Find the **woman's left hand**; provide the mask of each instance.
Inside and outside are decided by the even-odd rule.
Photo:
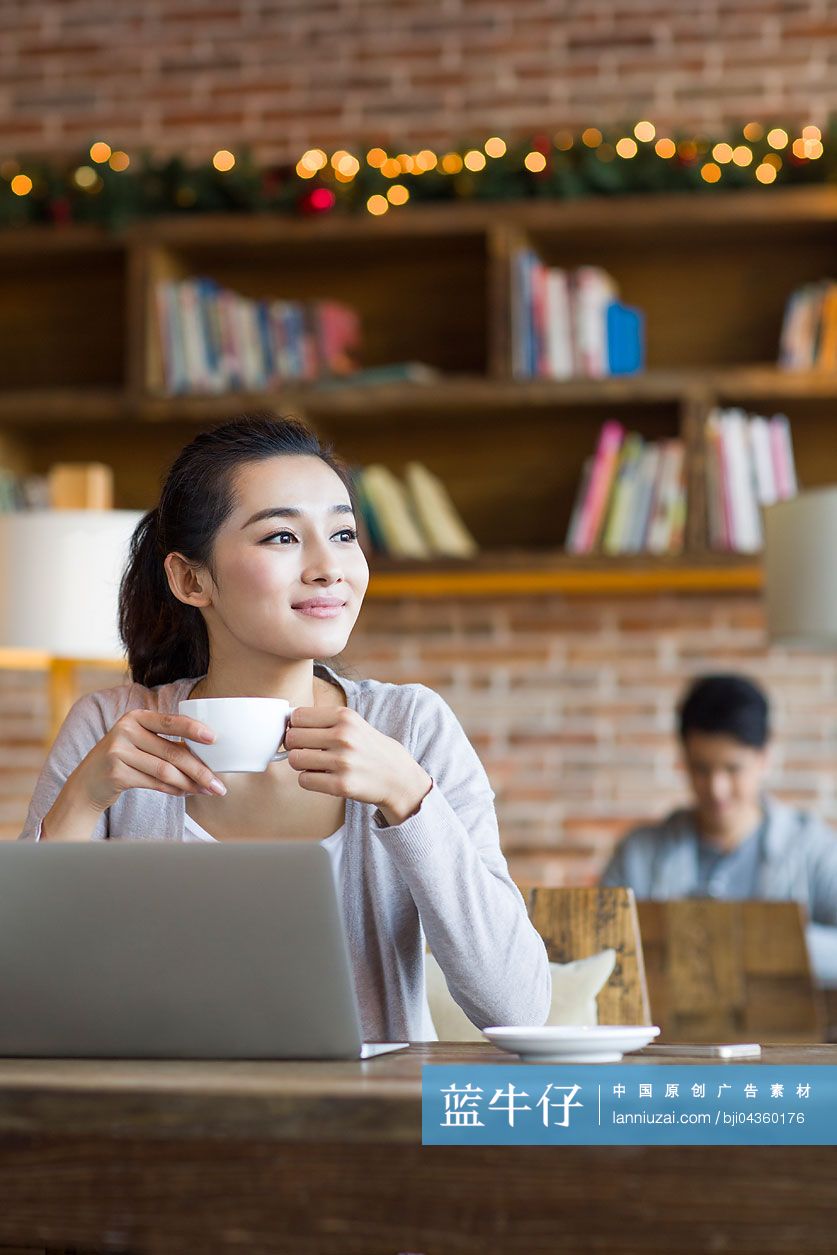
[[[289,752],[287,762],[297,772],[300,786],[311,791],[349,798],[378,806],[390,826],[401,823],[416,812],[432,786],[432,779],[399,742],[381,733],[350,708],[314,707],[296,707],[283,744]]]

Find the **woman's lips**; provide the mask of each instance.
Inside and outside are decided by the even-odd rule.
[[[345,608],[345,603],[333,603],[331,604],[320,604],[302,605],[294,607],[295,612],[319,619],[330,619],[335,618],[340,615]]]

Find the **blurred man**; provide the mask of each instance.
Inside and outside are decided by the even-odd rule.
[[[806,907],[809,920],[807,935],[813,970],[820,984],[837,987],[837,836],[815,817],[782,804],[765,793],[770,741],[769,708],[766,696],[755,683],[738,675],[715,675],[696,680],[688,691],[679,711],[679,736],[693,795],[693,806],[674,811],[660,823],[635,829],[620,842],[602,876],[601,884],[631,886],[638,898],[665,899],[695,896],[734,899],[796,899]]]

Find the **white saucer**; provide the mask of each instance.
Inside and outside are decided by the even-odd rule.
[[[489,1027],[482,1030],[484,1034],[495,1046],[533,1062],[590,1063],[605,1063],[618,1062],[625,1053],[642,1048],[661,1032],[658,1026],[599,1026]]]

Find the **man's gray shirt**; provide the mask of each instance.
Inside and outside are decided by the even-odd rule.
[[[837,987],[837,836],[819,819],[768,797],[764,799],[765,822],[758,845],[751,892],[742,896],[740,879],[725,886],[720,880],[711,896],[798,901],[805,907],[809,921],[806,931],[813,970],[820,985]],[[641,827],[628,833],[617,846],[600,880],[603,885],[625,885],[632,888],[638,898],[670,899],[694,896],[700,886],[700,840],[692,810],[676,810],[660,823]]]

